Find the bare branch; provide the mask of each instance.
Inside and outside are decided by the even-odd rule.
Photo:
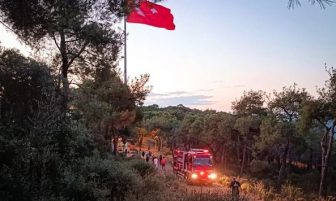
[[[78,58],[85,49],[88,44],[88,42],[86,42],[76,55],[74,55],[72,59],[69,61],[68,66],[69,67],[73,62],[76,58]]]
[[[54,34],[52,34],[52,37],[59,51],[61,51],[60,47],[57,42],[56,38]]]

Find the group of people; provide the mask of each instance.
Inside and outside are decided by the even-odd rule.
[[[163,171],[165,171],[165,168],[167,161],[165,157],[166,156],[160,155],[158,156],[160,157],[158,157],[151,153],[151,151],[145,152],[146,151],[142,151],[141,156],[147,161],[145,162],[149,162],[151,160],[155,167],[158,168],[159,168],[160,165]]]

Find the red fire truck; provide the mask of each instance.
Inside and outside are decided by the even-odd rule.
[[[178,176],[187,180],[188,183],[213,183],[217,179],[217,175],[214,170],[212,159],[212,156],[207,149],[191,149],[187,151],[184,151],[180,149],[176,149],[173,153],[173,165],[174,173]]]

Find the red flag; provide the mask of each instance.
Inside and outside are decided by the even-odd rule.
[[[142,1],[139,7],[135,7],[128,17],[127,18],[127,22],[134,23],[139,23],[161,28],[165,28],[169,30],[174,30],[175,28],[174,22],[174,18],[169,9],[160,5],[147,1]]]

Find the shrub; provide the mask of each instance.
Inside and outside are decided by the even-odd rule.
[[[226,176],[223,176],[219,178],[218,181],[219,183],[227,187],[229,187],[231,182],[231,178]]]
[[[79,165],[67,169],[63,182],[65,185],[65,191],[64,196],[70,200],[106,200],[109,198],[112,200],[116,199],[125,201],[127,194],[133,194],[138,191],[141,185],[141,178],[130,169],[127,164],[109,159],[105,159],[100,157],[99,153],[95,152],[92,157],[87,157],[79,161]]]
[[[130,165],[132,169],[136,170],[136,171],[140,176],[145,177],[145,176],[155,172],[156,171],[154,167],[148,163],[143,160],[139,160],[135,159],[130,161]]]
[[[250,169],[251,173],[256,174],[266,173],[269,169],[269,166],[267,162],[266,161],[254,160],[250,163]]]
[[[301,189],[302,188],[298,188],[288,183],[287,183],[283,185],[282,184],[281,193],[281,197],[285,200],[294,200],[292,201],[300,200],[304,200],[303,197],[303,193]]]
[[[253,184],[246,182],[245,182],[241,184],[241,189],[246,192],[252,192],[253,190]]]

